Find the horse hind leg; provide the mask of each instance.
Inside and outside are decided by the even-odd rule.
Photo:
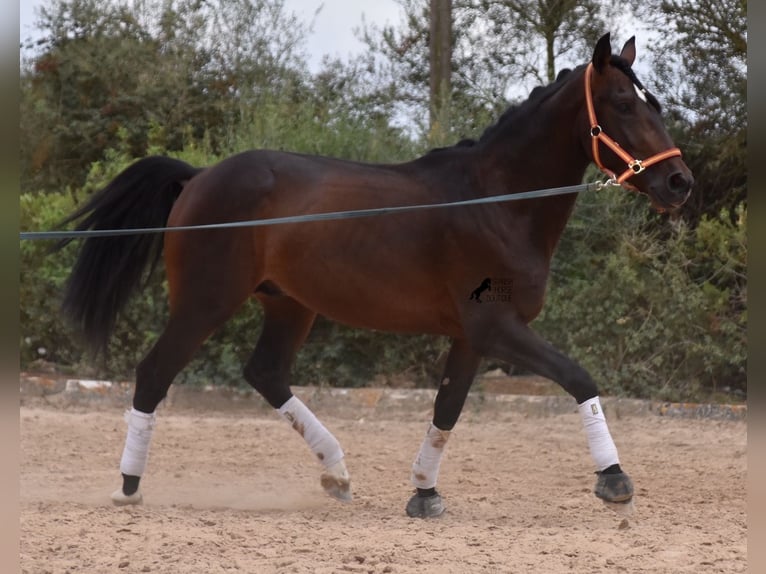
[[[136,368],[136,383],[133,400],[133,407],[126,415],[128,430],[120,465],[123,482],[122,487],[114,492],[111,497],[114,504],[118,506],[140,504],[143,500],[139,485],[147,464],[150,445],[156,420],[156,408],[165,397],[174,378],[189,362],[202,343],[236,311],[247,298],[247,292],[242,288],[240,293],[228,292],[219,292],[216,305],[199,305],[200,287],[189,287],[183,300],[174,307],[165,329],[149,352]]]
[[[441,495],[435,490],[441,461],[447,441],[459,417],[480,362],[480,358],[465,340],[457,339],[452,343],[434,405],[434,415],[412,466],[411,481],[416,488],[416,492],[407,503],[405,510],[408,516],[420,518],[432,518],[441,515],[445,509]]]
[[[316,458],[321,462],[325,469],[320,478],[321,485],[328,494],[341,501],[348,501],[352,499],[349,474],[345,464],[343,451],[338,441],[301,400],[292,394],[289,384],[290,369],[295,355],[307,336],[317,315],[293,299],[284,295],[269,295],[259,292],[258,297],[264,308],[264,321],[262,331],[255,349],[244,369],[244,375],[249,384],[262,395],[265,399],[303,438]]]

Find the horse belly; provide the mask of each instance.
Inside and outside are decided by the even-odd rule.
[[[457,320],[449,311],[449,307],[436,298],[432,301],[427,301],[422,298],[407,299],[407,293],[401,293],[381,295],[380,291],[373,293],[357,291],[346,291],[339,293],[330,293],[322,292],[321,287],[306,295],[305,300],[307,305],[321,314],[333,320],[350,326],[391,332],[410,333],[457,334]]]
[[[411,245],[405,250],[402,245],[380,244],[378,249],[367,249],[364,244],[326,241],[315,243],[307,248],[305,243],[292,249],[282,249],[281,264],[267,269],[267,274],[284,292],[318,313],[338,322],[356,327],[398,332],[456,334],[458,322],[446,285],[437,269],[438,262],[424,253],[423,246]],[[285,252],[290,252],[295,255],[290,257]]]

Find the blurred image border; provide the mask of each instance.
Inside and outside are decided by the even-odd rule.
[[[3,17],[0,21],[0,110],[0,171],[0,232],[2,236],[0,255],[2,312],[0,316],[0,379],[1,383],[0,412],[0,435],[2,439],[1,456],[6,470],[0,474],[0,486],[3,512],[0,521],[0,570],[7,573],[20,571],[19,552],[19,450],[19,354],[18,337],[19,329],[18,296],[19,274],[19,140],[19,27],[19,3],[2,0]]]

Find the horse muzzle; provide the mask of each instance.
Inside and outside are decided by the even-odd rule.
[[[694,181],[690,171],[688,170],[675,170],[665,177],[649,184],[644,193],[649,196],[654,207],[660,212],[669,211],[674,211],[683,206],[690,196]]]
[[[689,171],[686,175],[680,171],[675,171],[666,178],[666,187],[670,201],[671,205],[676,208],[682,206],[688,199],[691,193],[694,181],[693,177]]]

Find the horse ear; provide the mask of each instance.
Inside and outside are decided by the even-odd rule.
[[[636,56],[635,36],[632,36],[625,44],[622,49],[620,56],[626,60],[631,67]]]
[[[608,65],[611,57],[611,52],[610,33],[607,33],[601,37],[597,43],[593,53],[592,62],[597,71],[600,72]]]

